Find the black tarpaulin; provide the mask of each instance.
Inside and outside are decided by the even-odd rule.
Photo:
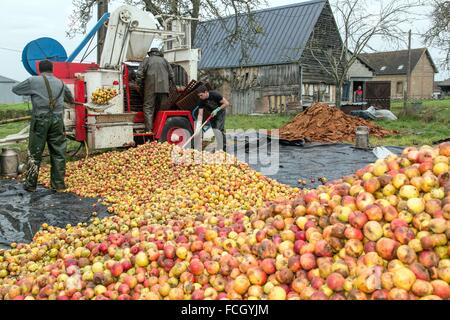
[[[67,193],[60,193],[40,187],[35,193],[29,193],[23,189],[22,185],[18,181],[12,180],[0,180],[0,247],[7,247],[11,242],[27,243],[31,241],[34,235],[41,227],[43,223],[58,227],[64,227],[68,224],[74,225],[81,222],[86,222],[90,220],[93,212],[97,212],[99,217],[107,217],[107,208],[98,203],[98,199],[91,199],[81,198],[73,194]]]
[[[309,183],[303,187],[311,188],[316,187],[322,183],[316,179],[323,177],[327,178],[328,181],[335,180],[354,173],[367,165],[375,162],[377,158],[371,149],[367,150],[357,149],[352,144],[321,144],[317,143],[307,144],[302,141],[298,141],[293,144],[273,139],[261,134],[262,135],[257,134],[243,134],[231,135],[227,138],[229,146],[234,144],[230,151],[234,149],[234,154],[238,159],[247,163],[254,169],[279,182],[296,187],[302,187],[298,184],[299,179],[305,180]],[[398,155],[405,149],[401,147],[387,147],[388,150]]]
[[[280,161],[279,166],[279,170],[276,174],[267,176],[282,183],[299,187],[298,179],[306,180],[308,183],[305,187],[311,188],[316,187],[321,183],[317,179],[325,176],[329,181],[342,178],[343,176],[350,175],[369,164],[373,163],[378,159],[371,150],[367,150],[355,149],[352,145],[342,144],[335,144],[331,145],[313,145],[301,147],[289,146],[280,145],[279,154]],[[396,154],[400,154],[403,148],[391,147],[386,148]],[[260,171],[264,166],[259,164],[251,166],[256,170]]]

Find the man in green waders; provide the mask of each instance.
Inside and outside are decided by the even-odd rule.
[[[12,90],[15,94],[23,96],[31,96],[32,104],[32,119],[30,124],[29,147],[28,154],[29,158],[28,165],[28,170],[26,175],[25,190],[32,192],[36,191],[37,186],[39,170],[41,164],[43,152],[47,143],[50,155],[51,167],[51,188],[59,192],[66,190],[65,181],[66,160],[65,156],[67,144],[63,119],[64,111],[64,102],[74,104],[74,99],[70,91],[64,83],[53,75],[53,66],[50,61],[46,60],[39,63],[40,76],[34,76],[15,86]]]

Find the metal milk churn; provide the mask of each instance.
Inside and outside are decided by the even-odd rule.
[[[359,149],[368,149],[369,147],[369,128],[365,126],[358,126],[356,130],[356,138],[355,147]]]
[[[17,152],[11,149],[6,148],[2,148],[2,152],[0,155],[0,175],[10,177],[16,177],[18,174],[19,161],[19,157]]]

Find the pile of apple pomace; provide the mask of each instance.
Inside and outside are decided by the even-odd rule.
[[[450,177],[449,172],[450,142],[436,147],[406,148],[400,157],[391,156],[359,170],[353,175],[329,183],[314,190],[300,190],[282,185],[259,174],[240,162],[224,165],[176,165],[169,160],[173,146],[150,144],[125,152],[105,154],[85,161],[68,164],[68,190],[82,196],[97,196],[105,199],[114,215],[104,219],[93,217],[91,223],[68,226],[64,229],[44,225],[31,244],[12,244],[12,249],[0,251],[0,299],[119,299],[270,299],[274,300],[327,299],[450,299]],[[204,154],[206,158],[220,155]],[[193,151],[184,151],[190,156]]]

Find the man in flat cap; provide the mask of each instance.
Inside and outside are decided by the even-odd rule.
[[[160,50],[156,48],[152,48],[139,67],[136,80],[138,86],[143,94],[144,100],[143,109],[145,117],[145,127],[147,132],[151,133],[153,129],[153,121],[154,115],[167,100],[169,95],[170,83],[174,81],[174,74],[171,65],[164,57]]]

